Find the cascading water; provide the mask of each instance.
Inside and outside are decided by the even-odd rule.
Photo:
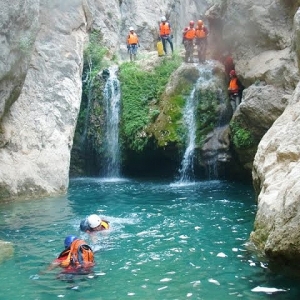
[[[199,98],[195,92],[200,89],[207,84],[212,77],[212,68],[210,64],[207,64],[198,66],[199,72],[199,77],[188,98],[187,99],[183,117],[186,127],[188,131],[187,140],[187,146],[181,163],[181,167],[179,171],[180,178],[178,183],[187,183],[193,181],[194,177],[194,155],[196,135],[196,124],[195,113],[199,100]]]
[[[179,171],[180,175],[180,182],[185,182],[190,181],[193,176],[193,166],[194,156],[195,142],[196,132],[195,119],[195,115],[194,110],[195,112],[196,102],[195,95],[196,85],[192,90],[192,91],[187,100],[184,112],[184,118],[185,124],[188,129],[188,140],[186,149],[181,163],[181,167]]]
[[[120,104],[120,100],[121,96],[120,91],[120,83],[117,76],[118,66],[113,66],[108,69],[109,75],[106,81],[104,92],[104,98],[106,109],[106,137],[105,135],[106,143],[106,158],[103,173],[103,177],[114,178],[118,178],[120,175],[120,159],[119,136],[119,126]]]

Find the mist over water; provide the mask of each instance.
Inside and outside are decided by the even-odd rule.
[[[101,179],[82,178],[71,181],[68,194],[64,197],[0,204],[0,239],[13,242],[15,250],[14,256],[0,265],[1,299],[100,299],[223,299],[299,299],[300,291],[298,283],[283,276],[273,274],[269,271],[265,262],[259,260],[247,247],[248,238],[253,226],[256,209],[252,187],[245,185],[223,181],[206,181],[178,185],[167,182],[127,180],[109,181]],[[43,275],[38,274],[62,251],[64,237],[69,234],[75,234],[85,239],[96,251],[96,264],[93,275],[59,279],[55,276],[61,271],[57,269]],[[87,215],[95,212],[110,221],[111,231],[97,234],[95,242],[86,234],[79,232],[79,222]]]

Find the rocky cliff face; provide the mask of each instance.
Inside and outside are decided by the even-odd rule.
[[[141,51],[154,48],[156,43],[158,23],[162,15],[167,15],[173,23],[174,27],[179,28],[175,32],[178,40],[181,33],[179,29],[183,27],[191,17],[196,17],[203,12],[207,5],[206,1],[189,1],[189,5],[173,0],[163,2],[131,1],[72,0],[60,1],[33,0],[29,1],[3,1],[3,8],[1,12],[1,35],[2,43],[0,81],[2,97],[0,101],[0,199],[10,199],[14,197],[37,197],[65,192],[68,186],[70,156],[81,97],[81,78],[83,62],[83,50],[88,37],[88,31],[92,28],[100,31],[103,36],[103,46],[109,49],[108,57],[124,55],[126,47],[125,39],[129,26],[134,26],[140,35]]]
[[[0,122],[4,115],[9,109],[12,104],[16,101],[20,93],[28,70],[34,44],[39,26],[38,22],[39,10],[39,0],[33,0],[23,3],[20,1],[4,1],[1,3],[0,22],[1,43],[0,64],[0,89],[1,93],[0,108]],[[2,127],[0,134],[4,131]],[[4,144],[1,140],[0,144]]]
[[[82,56],[84,41],[87,36],[87,21],[84,9],[80,1],[66,1],[62,6],[60,1],[40,2],[36,1],[30,11],[32,22],[27,28],[25,20],[20,19],[20,32],[13,37],[20,43],[28,36],[34,36],[36,32],[36,16],[39,16],[39,29],[34,46],[34,51],[31,57],[29,68],[27,72],[28,59],[22,59],[22,49],[15,49],[15,64],[23,73],[15,73],[13,64],[5,75],[11,86],[17,83],[16,87],[6,93],[10,93],[1,122],[2,132],[0,155],[0,198],[27,197],[36,197],[64,192],[68,186],[68,172],[72,140],[80,104],[81,94],[81,82]],[[12,14],[11,21],[21,12],[14,10],[15,7],[8,4],[8,10]],[[27,75],[20,95],[16,90],[21,80]],[[13,48],[7,48],[7,60],[12,61]],[[18,82],[13,81],[10,73],[18,77]],[[8,86],[2,79],[1,84]],[[30,43],[26,51],[30,51]],[[28,29],[25,33],[23,27]],[[15,102],[11,101],[14,96]]]
[[[299,208],[299,178],[300,174],[299,167],[299,159],[300,151],[297,140],[299,135],[299,120],[298,113],[300,94],[300,86],[298,84],[290,99],[286,108],[282,114],[274,123],[270,130],[265,134],[260,143],[258,149],[254,162],[253,175],[254,185],[258,194],[258,210],[255,222],[255,227],[251,237],[257,246],[266,253],[269,257],[277,262],[279,260],[283,262],[288,266],[292,266],[296,261],[300,261]],[[300,11],[298,9],[294,19],[294,32],[296,37],[298,36]],[[298,49],[299,39],[295,38],[296,49]],[[298,50],[296,51],[297,57],[299,57]]]

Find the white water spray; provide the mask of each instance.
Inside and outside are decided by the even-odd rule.
[[[196,143],[196,128],[197,130],[195,115],[198,104],[200,100],[197,95],[196,90],[198,90],[205,86],[212,78],[212,68],[210,64],[209,64],[199,66],[199,77],[190,94],[187,99],[183,117],[186,127],[188,131],[187,140],[187,146],[181,163],[181,167],[179,171],[180,177],[178,184],[183,184],[190,183],[194,178],[194,154]]]

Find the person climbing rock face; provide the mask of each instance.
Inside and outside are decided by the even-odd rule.
[[[231,53],[228,51],[226,51],[223,56],[222,59],[223,64],[224,64],[226,76],[230,77],[230,72],[231,70],[235,70],[235,66]]]
[[[242,92],[244,87],[241,83],[237,77],[236,72],[235,70],[231,70],[229,74],[230,78],[228,89],[228,90],[230,101],[233,111],[234,112],[240,103],[241,95],[242,97]]]

